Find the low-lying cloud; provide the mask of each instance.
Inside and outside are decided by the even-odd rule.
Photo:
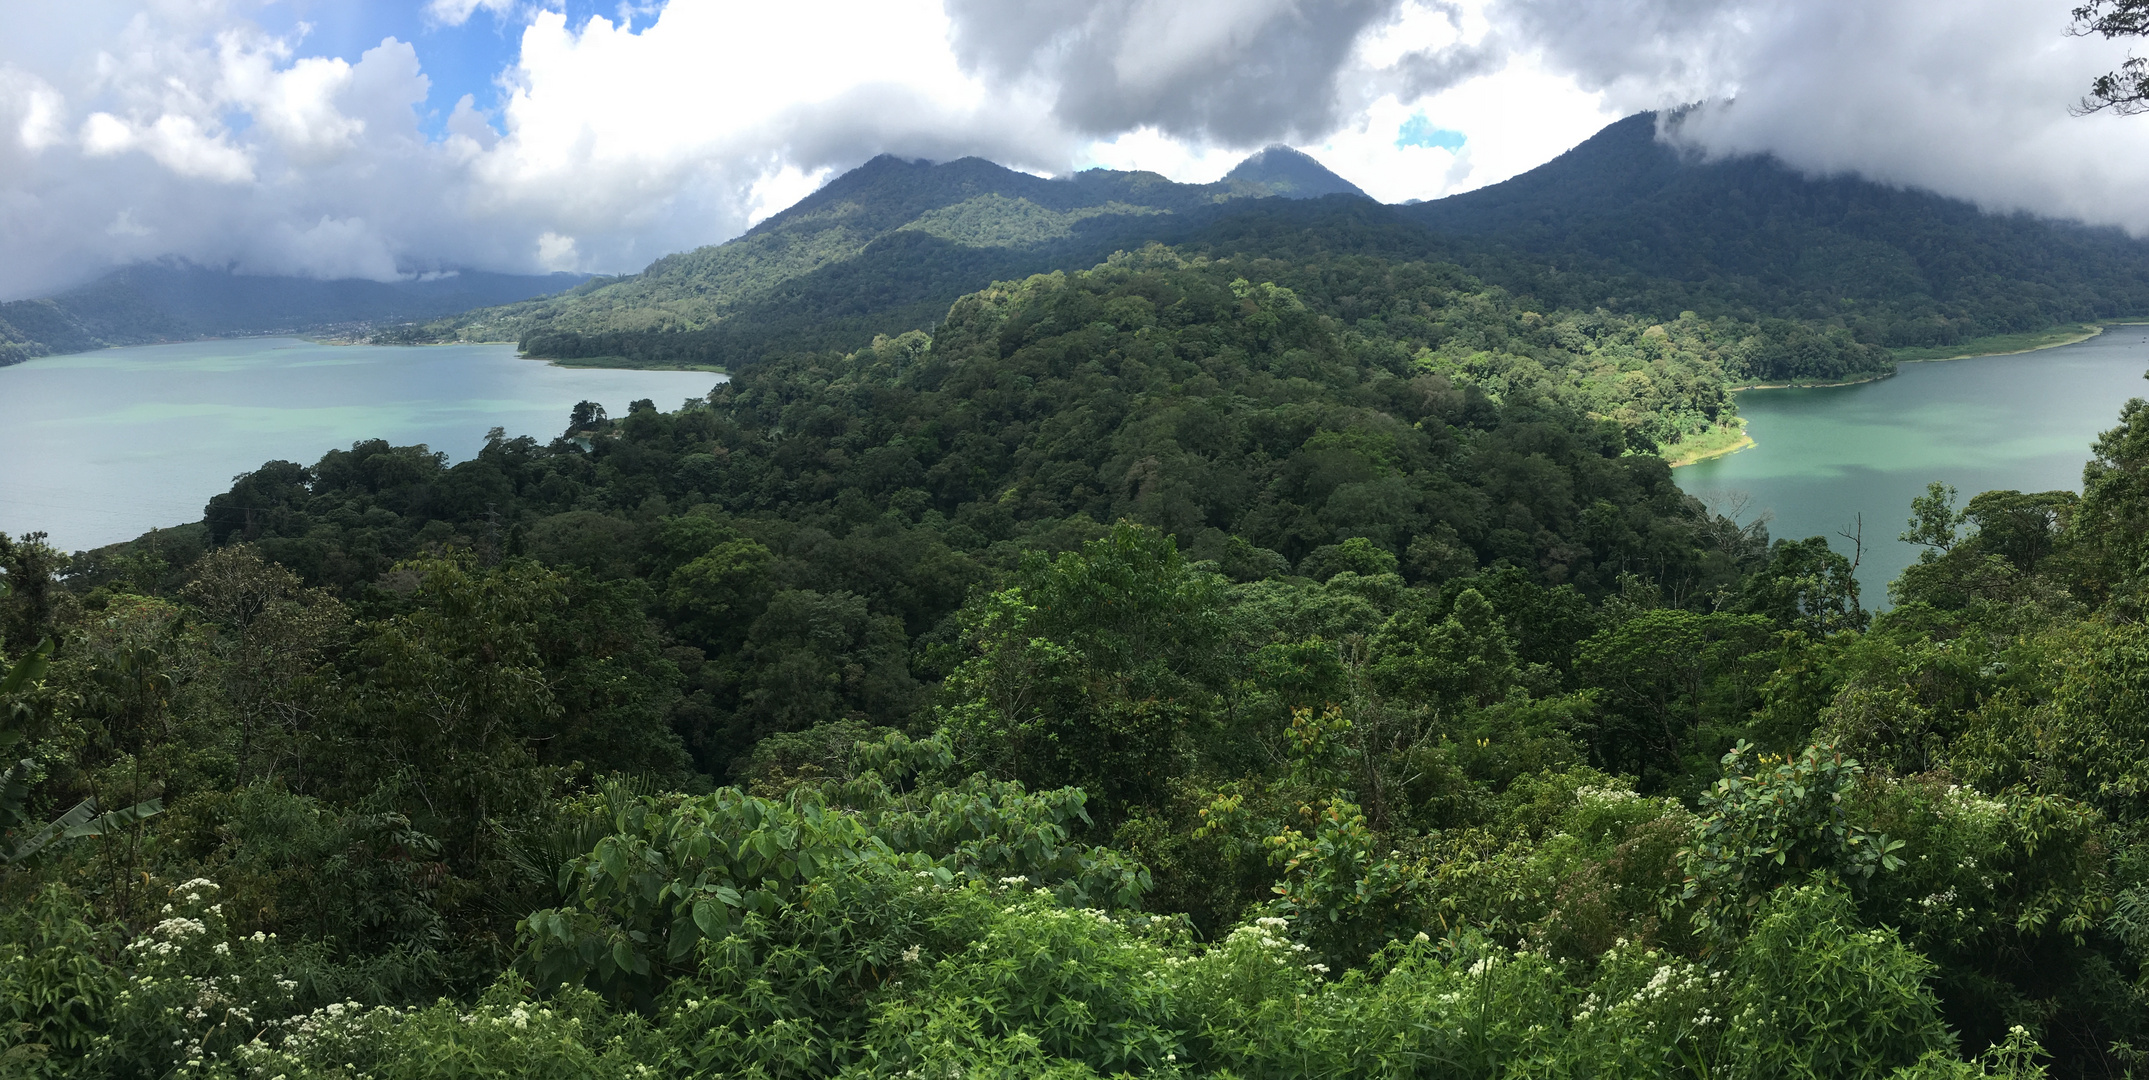
[[[2149,124],[2114,116],[2076,117],[2067,112],[2095,76],[2124,60],[2128,43],[2067,36],[2070,4],[1991,0],[1807,0],[1794,4],[1731,0],[1503,0],[1495,10],[1496,32],[1511,41],[1537,43],[1552,64],[1623,111],[1700,101],[1668,134],[1687,145],[1713,155],[1769,153],[1811,174],[1856,174],[1873,180],[1934,190],[1998,211],[2024,211],[2149,232]]]

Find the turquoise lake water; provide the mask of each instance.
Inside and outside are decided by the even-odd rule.
[[[173,344],[40,359],[0,370],[0,532],[46,531],[58,547],[79,550],[128,539],[151,528],[198,520],[208,497],[227,489],[233,477],[278,457],[310,464],[324,452],[366,438],[425,444],[460,461],[475,453],[491,426],[548,440],[561,431],[575,402],[595,399],[616,415],[642,397],[668,409],[709,392],[722,375],[562,368],[517,357],[508,345],[403,348],[324,345],[274,338]],[[2023,355],[1904,365],[1894,378],[1850,387],[1747,391],[1737,397],[1757,445],[1737,454],[1674,471],[1681,487],[1726,510],[1744,500],[1743,520],[1765,512],[1774,537],[1828,536],[1847,555],[1850,545],[1836,534],[1863,515],[1866,548],[1859,574],[1869,605],[1885,606],[1886,584],[1916,557],[1916,548],[1897,541],[1912,498],[1934,479],[1955,485],[1966,498],[1985,489],[2077,489],[2092,439],[2113,424],[2126,398],[2149,395],[2149,328],[2123,325],[2087,342]]]
[[[0,370],[0,530],[12,534],[43,530],[59,548],[80,550],[133,538],[149,529],[200,520],[207,498],[228,489],[233,477],[277,458],[311,465],[325,452],[368,438],[427,445],[460,461],[475,454],[492,426],[547,441],[561,433],[576,402],[593,399],[616,416],[643,397],[668,410],[706,394],[724,377],[712,374],[563,368],[517,357],[511,344],[411,348],[323,345],[290,338],[254,338],[151,346],[37,359]]]
[[[1868,607],[1886,607],[1886,585],[1916,558],[1918,549],[1895,538],[1905,529],[1911,500],[1935,480],[1957,487],[1961,502],[1984,490],[2078,490],[2093,438],[2115,425],[2123,403],[2132,396],[2149,397],[2149,326],[2114,326],[2100,336],[2076,344],[2019,355],[1903,365],[1892,379],[1845,387],[1742,391],[1736,399],[1756,445],[1733,455],[1674,470],[1680,487],[1725,510],[1746,502],[1741,521],[1766,512],[1773,538],[1829,537],[1836,550],[1850,556],[1853,546],[1839,535],[1862,515],[1865,552],[1858,574]]]

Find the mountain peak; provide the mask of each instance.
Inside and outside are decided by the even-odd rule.
[[[1265,148],[1242,161],[1222,178],[1227,182],[1235,181],[1266,186],[1273,194],[1289,198],[1314,198],[1331,194],[1350,194],[1369,198],[1360,188],[1331,171],[1310,155],[1277,143]]]

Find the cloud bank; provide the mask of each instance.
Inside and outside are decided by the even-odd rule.
[[[306,29],[264,30],[267,0],[87,0],[0,10],[0,297],[41,294],[131,260],[176,255],[251,272],[383,278],[448,269],[632,271],[662,254],[728,238],[877,152],[943,159],[974,154],[1045,174],[1102,164],[1206,181],[1269,141],[1299,145],[1383,200],[1437,197],[1523,172],[1631,110],[1704,102],[1671,135],[1705,154],[1774,153],[1799,168],[1927,187],[1984,204],[2149,230],[2149,121],[2066,115],[2090,77],[2122,59],[2125,45],[2065,37],[2066,10],[2006,0],[1322,0],[803,0],[781,5],[705,0],[622,6],[615,20],[510,0],[407,0],[407,28],[341,57],[310,47]],[[491,92],[429,106],[447,27],[498,25],[515,45]]]

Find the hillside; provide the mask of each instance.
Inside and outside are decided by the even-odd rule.
[[[1559,305],[1668,313],[1689,309],[1829,322],[1846,326],[1862,341],[1893,347],[1952,344],[1981,336],[2037,330],[2063,323],[2149,313],[2149,246],[2120,232],[2023,215],[1987,214],[1969,203],[1847,176],[1810,178],[1767,156],[1705,161],[1660,140],[1658,114],[1639,114],[1613,124],[1552,162],[1505,182],[1441,200],[1399,208],[1398,214],[1442,237],[1443,250],[1484,277]]]
[[[1357,189],[1301,154],[1207,185],[1178,184],[1151,173],[1091,169],[1060,180],[1041,178],[974,158],[938,164],[881,156],[853,170],[733,241],[659,259],[638,276],[590,283],[565,297],[477,312],[381,340],[516,339],[533,355],[561,358],[614,358],[637,363],[695,362],[740,365],[777,349],[857,348],[879,333],[931,328],[956,297],[990,283],[1053,269],[1092,266],[1115,250],[1187,234],[1225,207],[1264,197]]]
[[[534,355],[620,364],[713,363],[736,367],[787,351],[859,348],[881,335],[934,327],[955,297],[998,280],[1096,265],[1112,252],[1159,242],[1215,257],[1262,256],[1303,262],[1336,254],[1446,263],[1552,309],[1609,311],[1668,321],[1686,311],[1759,323],[1794,353],[1832,335],[1879,347],[1947,346],[1978,338],[2149,311],[2149,246],[2118,233],[2021,215],[1987,215],[1968,203],[1848,177],[1810,178],[1767,156],[1705,162],[1658,140],[1655,113],[1621,120],[1552,162],[1500,184],[1429,203],[1382,207],[1305,155],[1275,146],[1250,157],[1215,185],[1179,185],[1152,174],[1092,171],[1050,181],[971,158],[939,165],[878,157],[734,241],[658,260],[639,276],[591,282],[566,297],[481,311],[388,334],[380,340],[513,339]]]
[[[79,556],[0,537],[0,884],[0,1059],[54,1080],[798,1077],[1226,1080],[1513,1076],[2074,1080],[2126,1076],[2149,1036],[2149,807],[2144,801],[2149,404],[2131,402],[2096,447],[2085,490],[1919,500],[1920,559],[1869,616],[1845,556],[1708,513],[1655,458],[1561,395],[1510,382],[1497,398],[1446,367],[1494,347],[1635,383],[1712,357],[1707,327],[1589,314],[1555,321],[1445,270],[1346,255],[1294,272],[1356,321],[1313,310],[1258,260],[1202,261],[1154,249],[960,298],[935,333],[760,363],[673,413],[641,401],[614,419],[579,408],[558,439],[492,437],[469,461],[377,440],[244,474],[195,521]],[[1558,348],[1610,328],[1593,356]]]
[[[409,321],[557,292],[580,282],[585,275],[561,274],[534,276],[468,271],[398,282],[242,275],[171,260],[124,267],[89,284],[48,298],[0,303],[0,366],[37,356],[178,339],[298,331],[338,326]]]

